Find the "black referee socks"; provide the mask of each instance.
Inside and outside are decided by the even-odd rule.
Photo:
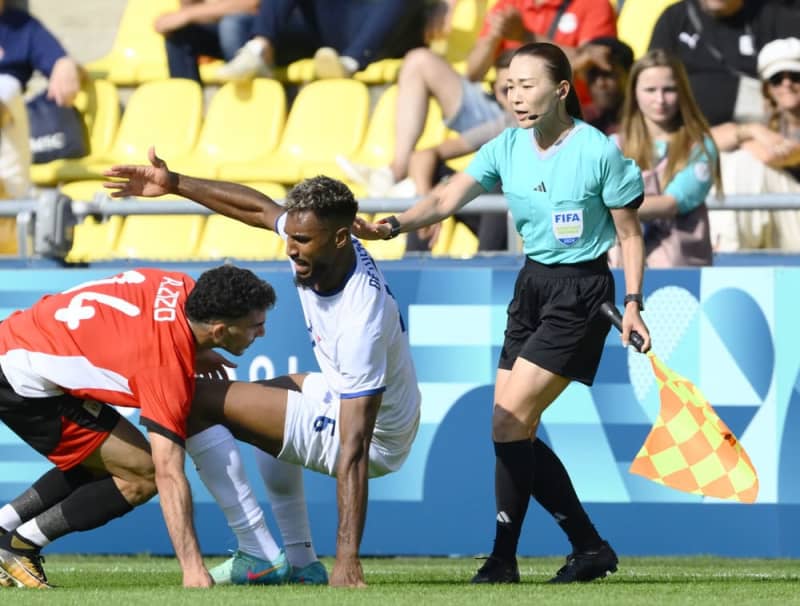
[[[492,555],[502,560],[510,560],[515,558],[520,534],[532,492],[534,467],[532,442],[526,439],[512,442],[494,442],[496,458],[495,487],[497,516],[496,521],[496,536]]]
[[[585,511],[575,491],[567,471],[558,457],[543,441],[537,438],[533,443],[532,452],[533,472],[532,495],[556,520],[567,536],[575,551],[580,552],[596,549],[602,544],[602,540]]]

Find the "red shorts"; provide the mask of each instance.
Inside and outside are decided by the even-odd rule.
[[[38,452],[45,456],[61,470],[67,470],[81,463],[103,443],[118,422],[120,415],[114,408],[108,405],[80,399],[68,394],[41,398],[26,398],[14,392],[0,369],[0,419],[15,433]]]

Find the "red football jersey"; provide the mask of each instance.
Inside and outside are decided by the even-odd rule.
[[[94,399],[115,405],[140,408],[142,423],[183,441],[186,437],[186,423],[195,387],[195,341],[183,308],[195,281],[186,274],[155,269],[135,269],[108,278],[84,283],[61,293],[44,297],[27,310],[16,312],[0,324],[0,364],[9,383],[19,395],[32,398],[53,396],[66,392],[81,398]]]

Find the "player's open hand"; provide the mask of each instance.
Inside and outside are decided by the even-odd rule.
[[[351,558],[341,559],[337,558],[335,562],[330,576],[329,583],[330,587],[342,587],[361,588],[366,587],[362,566],[359,559],[355,558]]]
[[[177,176],[169,171],[166,163],[156,155],[155,148],[151,147],[148,152],[150,166],[144,165],[117,165],[104,172],[103,176],[121,179],[117,181],[104,182],[103,186],[112,191],[111,197],[118,198],[133,196],[142,197],[155,197],[169,193],[174,189]]]
[[[224,356],[213,350],[204,350],[197,353],[195,357],[195,374],[210,379],[228,379],[226,368],[236,368],[237,364],[224,357]]]
[[[352,232],[357,238],[365,240],[377,240],[387,238],[391,232],[391,226],[387,223],[381,222],[373,223],[365,221],[362,217],[356,216],[352,226]]]

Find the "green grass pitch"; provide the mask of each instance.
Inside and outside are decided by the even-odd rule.
[[[481,562],[471,558],[366,558],[363,562],[369,588],[361,590],[338,590],[325,587],[284,586],[280,587],[219,587],[209,590],[185,590],[180,587],[180,572],[176,560],[162,557],[88,556],[52,555],[45,564],[50,581],[59,587],[51,591],[16,589],[0,589],[0,604],[73,604],[83,606],[125,606],[132,605],[179,606],[273,604],[384,606],[399,604],[491,605],[544,604],[551,606],[578,604],[659,606],[663,604],[690,605],[800,604],[800,560],[729,559],[710,557],[674,558],[621,558],[619,571],[604,580],[582,585],[550,586],[542,583],[561,565],[562,560],[554,558],[524,558],[520,560],[523,583],[513,586],[470,586],[467,582]],[[222,558],[207,558],[207,566],[217,564]],[[326,558],[325,563],[330,569],[332,561]]]

